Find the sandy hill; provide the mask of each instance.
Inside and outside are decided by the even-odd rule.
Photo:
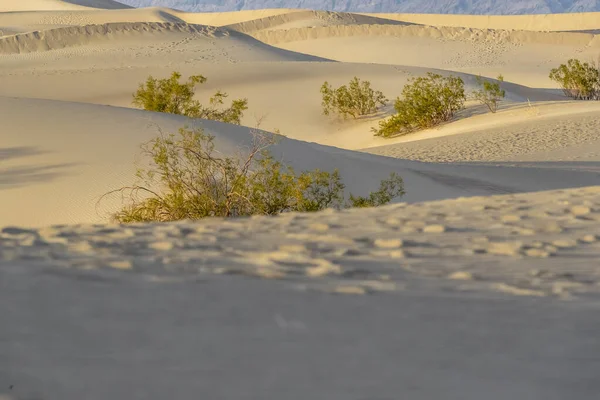
[[[434,26],[463,27],[468,27],[482,29],[496,29],[542,31],[572,31],[600,29],[599,12],[580,12],[578,13],[556,14],[503,15],[461,15],[439,14],[412,14],[388,13],[362,14],[386,19],[423,24]]]

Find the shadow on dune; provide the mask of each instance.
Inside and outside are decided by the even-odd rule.
[[[12,167],[4,165],[6,162],[15,159],[39,155],[47,153],[34,147],[28,146],[26,147],[16,147],[0,148],[0,190],[10,189],[36,183],[46,183],[68,174],[67,170],[77,164],[74,163],[47,164],[26,166],[16,166]]]

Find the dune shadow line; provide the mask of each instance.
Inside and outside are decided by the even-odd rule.
[[[63,163],[21,166],[15,167],[5,166],[6,162],[17,159],[35,156],[48,153],[49,152],[32,146],[21,146],[19,147],[12,147],[0,148],[0,190],[11,189],[37,183],[46,183],[69,174],[69,169],[79,164],[77,163]]]

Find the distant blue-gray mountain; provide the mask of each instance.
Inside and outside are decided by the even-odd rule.
[[[216,11],[229,11],[271,8],[298,8],[350,12],[387,12],[420,13],[465,14],[498,14],[505,15],[558,13],[600,11],[600,0],[118,0],[122,3],[137,7],[147,7],[154,6],[174,8],[179,10],[199,12]]]

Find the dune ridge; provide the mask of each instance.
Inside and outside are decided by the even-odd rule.
[[[227,27],[246,33],[250,33],[258,31],[267,30],[282,29],[286,30],[292,28],[294,24],[300,22],[308,28],[320,26],[341,25],[378,25],[382,24],[391,25],[405,25],[409,24],[402,21],[384,19],[373,16],[369,16],[351,13],[345,13],[322,11],[307,10],[297,12],[280,14],[227,25]]]
[[[202,25],[195,25],[184,23],[158,22],[136,22],[132,23],[111,23],[95,25],[72,26],[9,36],[0,38],[0,54],[26,53],[30,52],[54,50],[77,46],[87,45],[103,41],[116,40],[125,35],[133,35],[156,34],[167,32],[185,33],[203,37],[224,37],[230,35],[230,31],[222,28]]]
[[[482,29],[495,29],[539,31],[568,31],[591,30],[600,28],[600,12],[584,12],[582,13],[547,14],[512,15],[463,15],[441,14],[418,14],[396,13],[359,13],[359,14],[387,19],[441,27],[441,26],[458,27],[468,27]]]
[[[366,36],[424,37],[451,40],[463,40],[498,43],[525,44],[547,44],[592,47],[597,47],[600,43],[599,35],[591,33],[569,32],[540,32],[505,30],[496,30],[456,27],[445,27],[410,25],[331,25],[311,28],[293,28],[282,30],[266,30],[250,31],[255,38],[273,45],[283,43],[315,39],[321,39],[333,37]]]

